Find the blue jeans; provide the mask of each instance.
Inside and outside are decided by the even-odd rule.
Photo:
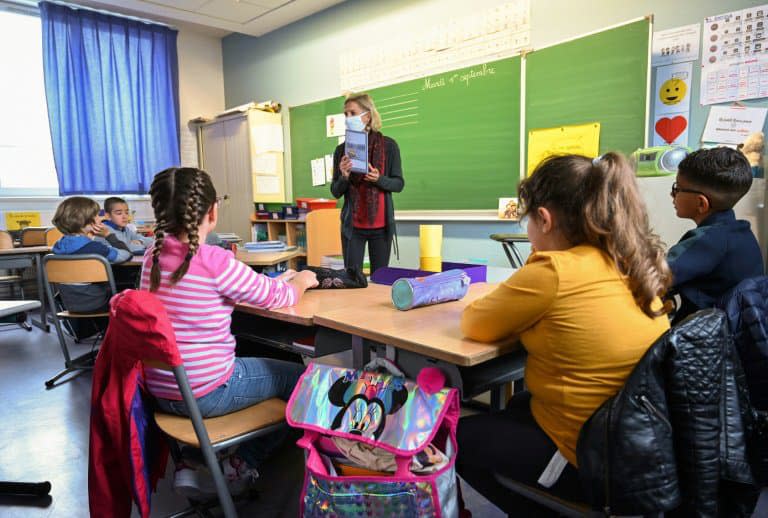
[[[287,401],[305,367],[301,364],[266,358],[246,357],[236,357],[231,378],[208,394],[196,399],[203,418],[214,417],[234,412],[253,405],[270,398],[276,397]],[[240,444],[236,453],[244,459],[249,466],[256,468],[281,443],[285,435],[285,431],[281,431]],[[189,416],[185,403],[180,400],[170,400],[157,398],[158,407],[164,412],[185,416]]]

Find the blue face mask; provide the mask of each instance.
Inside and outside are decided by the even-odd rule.
[[[365,130],[366,124],[362,120],[362,116],[368,112],[364,112],[358,115],[346,117],[345,121],[346,129],[353,131],[361,132]]]

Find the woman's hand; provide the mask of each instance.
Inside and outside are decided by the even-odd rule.
[[[343,155],[339,165],[342,177],[348,180],[350,175],[352,166],[352,161],[347,155]]]
[[[366,181],[374,183],[378,181],[380,174],[379,170],[375,168],[369,163],[369,170],[367,174],[366,174],[364,178]]]

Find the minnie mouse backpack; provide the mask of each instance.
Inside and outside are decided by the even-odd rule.
[[[437,517],[456,518],[459,514],[458,483],[454,466],[457,452],[456,433],[460,407],[457,389],[444,387],[445,379],[439,368],[422,369],[416,382],[410,381],[388,360],[378,359],[361,370],[310,364],[296,386],[286,408],[288,425],[305,431],[298,445],[306,450],[306,465],[300,515],[306,518],[327,517]],[[377,371],[373,367],[383,368],[385,372]]]

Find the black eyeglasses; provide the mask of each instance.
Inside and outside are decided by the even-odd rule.
[[[711,206],[711,202],[707,194],[701,191],[691,189],[687,189],[678,187],[676,182],[673,182],[671,189],[671,193],[672,197],[676,197],[677,193],[689,193],[698,194],[703,196],[709,201]]]
[[[217,196],[215,202],[216,200],[216,204],[220,206],[228,201],[230,197],[228,196],[230,195],[224,195],[220,196]]]

